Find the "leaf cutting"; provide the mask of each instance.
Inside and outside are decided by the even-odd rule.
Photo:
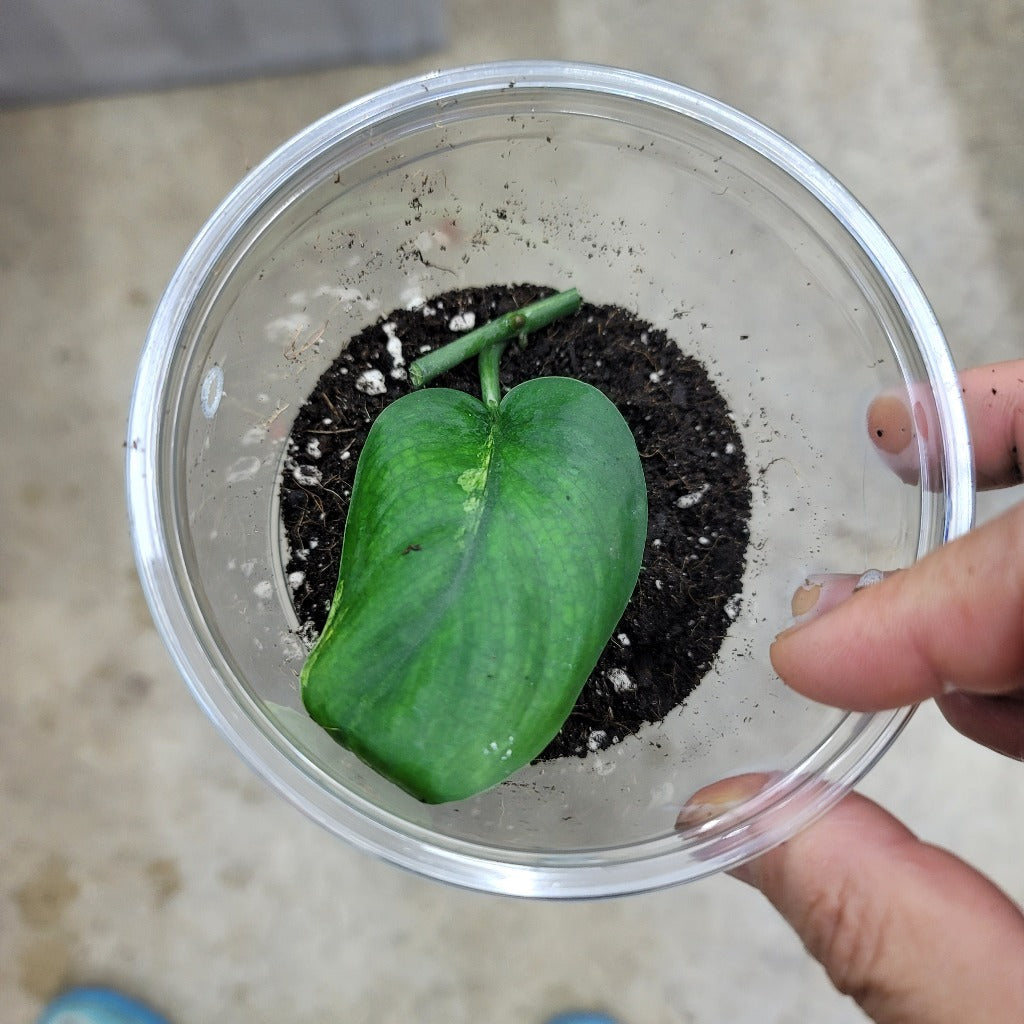
[[[302,670],[302,699],[312,718],[373,768],[421,800],[432,803],[464,799],[497,784],[536,757],[563,723],[629,600],[639,574],[647,527],[647,491],[633,435],[614,404],[592,385],[567,377],[542,377],[522,382],[502,397],[498,366],[504,346],[561,316],[574,314],[581,302],[575,288],[523,307],[462,336],[410,365],[410,379],[419,386],[467,358],[478,359],[481,397],[448,388],[429,387],[403,396],[383,410],[368,434],[355,475],[335,595],[325,627]]]

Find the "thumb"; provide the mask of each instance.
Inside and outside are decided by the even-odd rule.
[[[905,826],[868,799],[851,793],[823,818],[790,840],[731,873],[759,889],[797,932],[810,954],[823,965],[836,988],[850,996],[879,1024],[962,1024],[967,1021],[989,1024],[1019,1024],[1024,1018],[1024,917],[1018,907],[988,880],[952,854],[917,840]],[[696,794],[690,806],[714,807],[716,787],[723,787],[730,802],[736,800],[735,784],[727,780]]]

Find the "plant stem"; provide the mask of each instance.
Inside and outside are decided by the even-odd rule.
[[[578,289],[572,288],[505,314],[469,332],[414,361],[409,368],[409,377],[413,387],[420,387],[470,358],[501,342],[506,342],[517,336],[521,337],[579,309],[582,301]]]
[[[499,366],[501,356],[507,346],[508,341],[500,341],[490,345],[480,352],[478,358],[479,373],[481,389],[481,396],[484,404],[492,413],[496,413],[501,401]]]

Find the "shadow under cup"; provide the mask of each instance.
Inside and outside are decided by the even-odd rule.
[[[641,891],[718,872],[783,840],[834,803],[885,751],[910,713],[849,714],[809,703],[786,690],[769,668],[768,645],[787,619],[790,595],[809,572],[897,568],[970,527],[974,494],[966,425],[951,359],[924,296],[882,231],[840,185],[798,149],[734,110],[679,86],[623,71],[559,63],[490,64],[423,76],[346,106],[301,132],[247,176],[211,218],[182,261],[155,314],[139,369],[128,434],[128,496],[139,572],[162,638],[200,704],[250,764],[313,818],[354,845],[428,876],[488,891],[546,897],[598,896]],[[384,315],[453,288],[509,282],[578,288],[587,301],[633,309],[703,362],[736,417],[753,483],[751,538],[739,612],[714,666],[683,707],[608,750],[534,765],[470,801],[426,806],[394,787],[328,738],[303,712],[297,678],[306,653],[289,596],[277,500],[288,432],[299,406],[349,338]],[[892,388],[925,399],[937,431],[918,486],[905,485],[883,466],[866,437],[865,410],[874,394]],[[691,793],[719,778],[754,771],[772,773],[762,794],[698,830],[677,831],[676,814]]]

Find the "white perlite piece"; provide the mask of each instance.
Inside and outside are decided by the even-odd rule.
[[[470,330],[474,328],[476,323],[476,316],[472,311],[458,314],[451,318],[449,322],[449,329],[454,332],[461,332]]]
[[[603,730],[595,730],[590,733],[587,742],[587,748],[591,751],[597,751],[601,746],[607,737],[607,733]]]
[[[612,668],[605,675],[617,693],[632,691],[636,688],[635,684],[628,674],[623,670],[619,668]]]
[[[301,465],[295,465],[292,471],[293,480],[301,486],[317,486],[321,483],[322,475],[319,469],[313,466]]]
[[[381,326],[387,338],[386,349],[392,360],[393,366],[390,374],[393,379],[406,379],[405,361],[402,350],[402,343],[397,334],[397,325],[393,322],[387,322]]]
[[[370,395],[381,395],[387,393],[387,388],[384,376],[382,372],[376,369],[370,369],[360,374],[355,383],[356,389],[365,394]]]
[[[676,507],[683,509],[692,507],[699,503],[709,489],[710,485],[706,482],[699,490],[689,493],[678,498],[675,503]]]

